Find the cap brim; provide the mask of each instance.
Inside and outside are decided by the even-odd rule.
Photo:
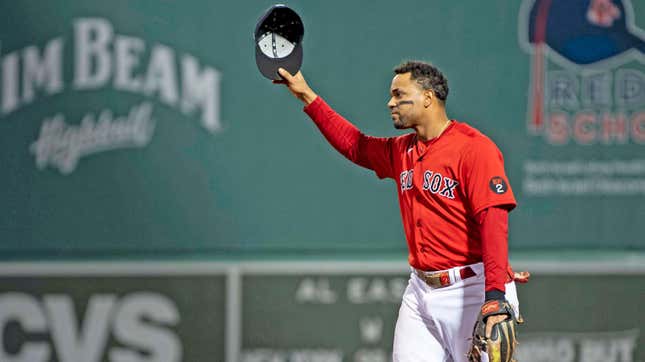
[[[271,80],[281,80],[282,78],[278,73],[278,68],[283,68],[293,75],[299,71],[302,64],[303,54],[301,43],[297,43],[291,53],[287,56],[283,58],[271,58],[265,55],[256,42],[256,63],[262,75]]]

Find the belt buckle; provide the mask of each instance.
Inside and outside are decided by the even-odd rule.
[[[450,281],[449,273],[445,271],[432,273],[429,274],[423,271],[417,270],[417,275],[420,276],[422,280],[431,287],[436,288],[442,288],[448,286],[452,284]]]

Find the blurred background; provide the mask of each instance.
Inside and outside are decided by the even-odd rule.
[[[106,2],[82,0],[48,1],[0,1],[0,186],[0,338],[0,361],[227,361],[389,361],[396,313],[407,281],[407,253],[393,181],[379,181],[371,171],[352,165],[329,146],[290,94],[261,76],[254,61],[254,23],[273,2],[258,0],[240,2],[147,0]],[[448,116],[483,130],[504,152],[507,173],[520,206],[510,216],[509,247],[514,269],[532,271],[533,279],[518,289],[526,324],[521,328],[518,361],[644,361],[645,241],[642,230],[645,215],[645,2],[628,0],[334,1],[291,1],[286,3],[300,14],[305,25],[303,73],[315,92],[367,134],[382,136],[402,134],[392,128],[386,105],[393,67],[410,58],[428,61],[439,67],[449,79]]]

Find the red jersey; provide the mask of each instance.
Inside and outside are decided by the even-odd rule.
[[[441,270],[482,261],[482,247],[480,231],[476,216],[481,211],[490,207],[499,206],[509,210],[517,205],[504,171],[503,155],[490,139],[469,125],[453,120],[440,136],[425,142],[418,139],[415,133],[386,138],[366,136],[339,115],[319,97],[305,108],[305,112],[313,119],[324,135],[337,150],[355,163],[375,171],[379,178],[392,178],[397,182],[400,209],[409,251],[409,264],[415,268],[423,270]]]

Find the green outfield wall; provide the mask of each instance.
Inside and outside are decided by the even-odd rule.
[[[286,90],[262,78],[255,66],[252,33],[256,20],[271,3],[267,1],[228,2],[102,1],[2,2],[0,10],[5,20],[0,25],[0,159],[2,170],[0,200],[6,213],[0,220],[0,259],[118,257],[325,256],[404,255],[405,248],[393,181],[379,181],[372,172],[353,165],[331,149]],[[449,78],[448,116],[478,127],[497,143],[505,155],[507,172],[520,206],[511,215],[510,243],[512,250],[609,249],[643,250],[645,243],[640,226],[645,214],[645,73],[643,53],[633,49],[591,65],[569,63],[548,47],[538,52],[530,41],[532,1],[471,1],[335,2],[290,2],[305,22],[303,70],[312,87],[334,107],[368,134],[384,136],[402,134],[393,129],[386,106],[393,67],[405,59],[423,59],[438,65]],[[638,1],[625,1],[616,24],[642,45],[645,7]],[[535,103],[543,107],[540,128],[533,117]]]

